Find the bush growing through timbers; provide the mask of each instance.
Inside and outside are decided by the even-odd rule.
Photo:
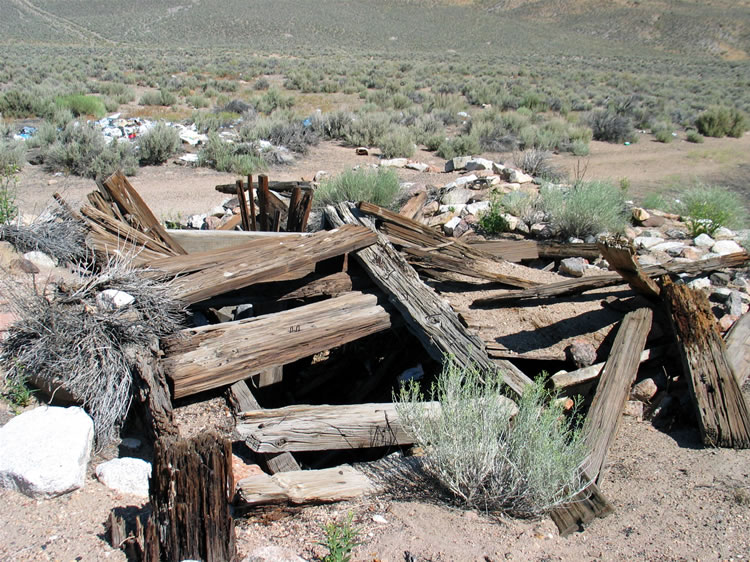
[[[503,383],[500,373],[483,373],[474,368],[465,368],[449,357],[430,391],[430,399],[440,401],[440,410],[436,412],[424,405],[424,397],[415,381],[403,387],[397,399],[397,412],[407,432],[425,449],[424,468],[456,497],[463,504],[489,511],[503,511],[515,516],[536,517],[567,501],[585,486],[578,469],[586,456],[582,433],[567,421],[561,408],[544,388],[541,378],[526,389],[512,420],[514,405],[502,397]]]
[[[394,170],[381,168],[377,170],[349,170],[322,183],[315,193],[316,206],[321,207],[345,201],[367,201],[387,208],[392,204],[399,189],[398,176]]]

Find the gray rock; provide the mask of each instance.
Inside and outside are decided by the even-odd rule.
[[[520,170],[512,169],[506,170],[507,176],[507,180],[511,183],[525,184],[533,182],[533,177],[525,173]]]
[[[673,256],[678,256],[682,251],[686,244],[676,241],[665,241],[650,247],[650,250],[655,252],[659,251],[667,253]]]
[[[501,163],[495,162],[493,162],[493,167],[492,165],[493,172],[500,175],[504,177],[506,176],[506,171],[508,168]]]
[[[188,228],[195,229],[199,230],[203,228],[205,221],[207,215],[203,214],[196,214],[189,217],[187,223]]]
[[[732,290],[726,287],[718,287],[711,292],[710,299],[713,301],[721,303],[725,303],[729,300]]]
[[[530,228],[530,232],[534,237],[542,239],[546,239],[551,238],[554,234],[552,229],[549,224],[543,223],[534,223]]]
[[[135,301],[134,297],[126,292],[114,289],[107,289],[97,294],[96,298],[97,306],[103,310],[113,310],[122,308],[131,304]]]
[[[566,353],[578,369],[592,365],[596,362],[597,354],[596,348],[591,343],[581,340],[575,340],[571,345],[566,348]]]
[[[444,194],[441,200],[441,203],[448,206],[463,205],[467,204],[470,199],[474,196],[474,192],[468,189],[456,188],[448,191]]]
[[[461,220],[461,222],[454,228],[453,235],[455,238],[459,238],[469,231],[471,227],[470,227],[469,223],[465,220]]]
[[[406,164],[406,168],[415,170],[419,172],[424,172],[428,170],[430,166],[427,164],[419,162],[409,162]]]
[[[86,469],[92,449],[94,433],[93,420],[79,407],[64,408],[43,406],[24,413],[12,419],[0,429],[0,486],[16,490],[35,498],[49,498],[61,495],[83,487],[85,480]]]
[[[462,176],[456,179],[451,185],[457,187],[469,186],[478,180],[478,176],[471,174],[466,176]]]
[[[712,237],[705,233],[702,233],[693,239],[693,242],[696,247],[708,249],[714,245],[716,241]]]
[[[110,488],[121,492],[143,497],[148,497],[149,493],[149,480],[152,470],[151,464],[141,459],[126,457],[124,458],[118,458],[99,464],[96,468],[95,473],[100,482]]]
[[[729,283],[731,279],[730,275],[726,273],[722,272],[714,272],[709,277],[713,286],[720,287],[726,287]]]
[[[488,170],[492,170],[494,163],[490,160],[482,158],[473,158],[466,163],[465,168],[467,171]]]
[[[732,240],[720,240],[714,244],[711,248],[711,252],[715,253],[721,256],[726,255],[733,253],[742,252],[743,250],[742,246],[736,242]]]
[[[135,450],[139,449],[142,445],[141,439],[130,437],[121,439],[120,445],[126,449]]]
[[[439,213],[445,213],[449,212],[454,213],[463,214],[466,208],[467,204],[457,204],[453,205],[441,205],[439,209]]]
[[[43,268],[54,268],[57,264],[56,260],[55,260],[43,252],[39,251],[31,251],[24,254],[23,255],[24,258],[38,267]]]
[[[651,255],[646,254],[646,255],[638,255],[638,261],[641,266],[656,265],[660,264],[662,262],[656,257]]]
[[[461,223],[462,219],[456,215],[448,221],[443,225],[443,229],[444,233],[448,236],[452,236],[456,227]]]
[[[561,261],[557,272],[575,277],[581,277],[583,276],[587,266],[587,261],[582,258],[566,258]]]
[[[502,215],[508,225],[508,231],[512,232],[516,230],[518,226],[522,221],[517,217],[513,215],[506,213]]]
[[[739,291],[733,290],[730,294],[725,305],[727,314],[738,317],[743,314],[743,306],[741,293]]]
[[[730,240],[735,238],[736,236],[735,232],[725,227],[719,227],[713,234],[714,240]]]
[[[480,202],[471,203],[466,206],[464,210],[469,214],[476,215],[482,212],[486,212],[490,207],[490,201],[478,201]]]
[[[691,281],[687,283],[689,287],[696,290],[700,290],[709,291],[711,287],[711,283],[708,278],[702,277],[704,278],[698,278]]]
[[[623,410],[623,415],[634,418],[639,421],[643,420],[644,410],[644,406],[643,402],[630,400],[625,403]]]
[[[701,258],[704,251],[696,247],[691,246],[687,246],[681,249],[680,256],[691,261],[697,260]]]
[[[473,158],[470,156],[459,156],[447,161],[445,165],[445,172],[451,172],[465,169],[467,164]]]
[[[526,235],[530,234],[530,229],[528,225],[524,222],[523,221],[519,221],[518,225],[516,226],[515,231]]]
[[[664,236],[670,239],[679,240],[685,240],[688,238],[688,234],[683,230],[673,228],[664,231]]]
[[[655,246],[664,242],[664,239],[659,237],[653,236],[648,236],[643,235],[636,237],[633,241],[634,245],[638,248],[642,248],[649,249]]]

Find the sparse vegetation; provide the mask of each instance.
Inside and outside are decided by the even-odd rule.
[[[328,550],[328,554],[323,558],[324,562],[347,562],[351,560],[352,549],[362,543],[357,539],[361,531],[353,525],[353,514],[350,512],[342,523],[334,522],[329,522],[323,528],[325,536],[324,540],[317,543]]]
[[[176,153],[179,148],[181,143],[178,131],[162,122],[158,122],[146,133],[140,137],[138,144],[139,151],[138,152],[139,161],[141,165],[156,165],[164,163],[169,158]]]
[[[505,210],[500,198],[494,193],[490,201],[490,208],[486,211],[479,214],[479,225],[482,230],[489,234],[498,234],[509,230],[509,225],[508,221],[504,216]]]
[[[702,233],[713,234],[719,227],[738,228],[744,225],[744,208],[740,199],[735,193],[719,186],[710,186],[700,184],[686,190],[681,191],[676,197],[672,210],[678,213],[684,217],[689,227],[692,236],[696,236]]]
[[[345,201],[357,202],[366,201],[388,208],[393,202],[399,190],[399,183],[397,174],[393,170],[380,168],[376,170],[367,169],[351,170],[346,171],[339,175],[324,181],[316,191],[314,200],[317,206],[321,207]]]
[[[735,108],[723,107],[714,107],[705,111],[698,116],[695,123],[696,127],[701,134],[711,137],[721,137],[728,136],[738,138],[748,129],[748,121],[744,113]]]
[[[106,109],[103,100],[97,96],[78,94],[69,95],[58,97],[55,101],[57,108],[68,109],[75,116],[92,116],[98,118],[105,116]]]
[[[609,109],[599,109],[588,115],[587,121],[593,132],[593,138],[596,140],[618,143],[623,142],[634,142],[636,138],[633,126],[629,119]]]
[[[583,487],[578,470],[586,455],[580,431],[569,423],[559,406],[547,392],[541,379],[527,389],[518,404],[518,411],[512,419],[512,407],[503,397],[502,376],[498,373],[479,372],[476,368],[464,368],[448,357],[441,373],[431,388],[427,398],[440,402],[439,413],[423,406],[424,396],[416,383],[403,386],[397,398],[397,411],[406,429],[425,450],[424,468],[462,504],[488,511],[500,511],[523,517],[537,517],[566,501]]]

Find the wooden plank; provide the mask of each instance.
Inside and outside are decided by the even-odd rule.
[[[162,362],[166,373],[173,383],[174,399],[236,382],[269,367],[287,364],[391,327],[389,314],[377,303],[377,296],[358,293],[350,293],[336,298],[265,316],[183,330],[175,336],[163,341],[165,356]]]
[[[586,444],[590,453],[583,469],[585,474],[596,483],[600,482],[608,450],[616,435],[622,415],[622,411],[629,395],[630,389],[636,377],[641,355],[644,349],[647,336],[651,328],[653,313],[650,308],[642,308],[626,315],[620,325],[590,408],[583,426]]]
[[[651,300],[658,300],[661,289],[655,281],[643,273],[643,272],[635,257],[635,250],[630,242],[624,243],[618,239],[609,239],[598,244],[600,251],[609,264],[610,269],[614,270],[626,280],[633,290]]]
[[[555,389],[560,390],[592,382],[598,379],[605,367],[606,363],[601,362],[574,371],[561,373],[553,375],[551,379]],[[639,363],[643,363],[653,359],[659,358],[664,356],[668,348],[665,346],[660,346],[644,351],[640,354]]]
[[[250,389],[245,380],[241,380],[230,386],[228,390],[228,397],[236,415],[244,411],[254,410],[258,410],[262,409]],[[261,454],[261,459],[271,473],[275,473],[295,470],[302,470],[290,452],[284,452],[276,454]]]
[[[285,472],[281,472],[271,476],[265,474],[255,475],[238,481],[240,499],[242,503],[252,506],[273,503],[289,503],[297,505],[312,503],[326,503],[349,500],[374,492],[375,488],[365,475],[348,465],[343,465],[325,469]]]
[[[521,300],[536,298],[547,298],[573,295],[600,288],[622,284],[624,279],[616,272],[599,275],[562,281],[518,291],[505,291],[474,300],[472,306],[480,307],[493,305],[508,301]],[[705,273],[725,268],[741,267],[750,259],[750,255],[744,251],[705,260],[699,260],[689,263],[670,263],[642,268],[642,272],[650,277],[656,277],[669,273],[675,274],[684,273],[694,274]]]
[[[219,226],[216,230],[223,231],[234,231],[235,227],[241,224],[242,220],[241,214],[239,215],[234,215],[228,220],[223,224]]]
[[[312,185],[310,182],[298,181],[269,181],[269,188],[278,192],[292,191],[296,188],[299,188],[305,191],[312,191]],[[235,184],[220,184],[215,186],[215,190],[221,193],[232,195],[235,195]],[[260,186],[258,181],[252,183],[253,187],[257,189]],[[243,189],[247,191],[248,189],[248,183],[243,183]]]
[[[540,258],[539,254],[538,243],[532,240],[472,240],[467,243],[472,247],[510,262],[519,262],[523,260],[531,260]]]
[[[314,451],[352,449],[412,444],[414,439],[404,430],[399,420],[395,403],[370,403],[347,405],[294,405],[281,408],[246,412],[242,413],[235,429],[253,451],[264,453],[276,453],[284,451]],[[423,404],[427,411],[439,408],[438,401]]]
[[[268,177],[265,175],[258,175],[258,181],[259,185],[258,192],[258,199],[259,207],[258,211],[259,221],[259,228],[263,231],[270,231],[270,223],[269,210],[270,212],[269,201],[270,197],[269,192],[269,186]]]
[[[423,190],[411,196],[399,211],[399,214],[409,219],[415,220],[421,211],[425,204],[427,199],[427,192]]]
[[[153,214],[149,208],[121,171],[117,171],[101,184],[108,190],[109,195],[113,198],[126,214],[131,214],[130,222],[132,226],[153,237],[158,239],[171,249],[175,254],[185,254],[186,252],[166,231]],[[137,220],[138,225],[132,223]]]
[[[732,366],[736,379],[741,387],[750,375],[750,313],[745,313],[734,324],[726,336],[726,356]]]
[[[663,292],[682,359],[683,368],[697,413],[703,443],[709,446],[741,448],[750,448],[750,414],[731,364],[726,355],[726,349],[706,295],[685,285],[677,285],[665,277],[663,283]]]
[[[389,299],[403,316],[408,328],[419,340],[434,360],[442,362],[446,354],[454,356],[459,363],[466,366],[472,365],[489,372],[500,370],[506,383],[519,395],[532,381],[508,361],[500,360],[493,362],[487,355],[484,342],[476,335],[469,333],[451,307],[420,279],[418,274],[394,248],[384,236],[378,235],[378,243],[355,252],[356,258],[376,285],[388,295]],[[336,208],[330,206],[326,208],[326,217],[333,225],[356,224],[366,225],[374,231],[374,225],[362,215],[356,216],[347,204],[341,204]]]
[[[231,230],[227,231],[217,230],[176,230],[168,229],[169,234],[183,246],[189,254],[211,251],[242,245],[260,238],[293,239],[311,235],[310,234],[290,233],[282,232],[278,233],[255,231]],[[239,218],[239,214],[234,216]]]
[[[564,538],[574,532],[582,531],[584,527],[596,519],[606,517],[614,512],[614,508],[603,495],[596,484],[592,482],[587,488],[575,496],[571,502],[557,508],[550,513],[551,518],[558,528],[560,535]]]
[[[156,269],[163,270],[168,267],[171,272],[180,269],[193,272],[177,278],[172,285],[175,297],[192,304],[257,283],[280,279],[284,274],[301,270],[307,273],[314,264],[370,245],[377,239],[374,233],[360,226],[348,225],[340,229],[318,232],[308,237],[289,240],[283,239],[243,246],[242,251],[236,250],[234,258],[211,261],[211,256],[187,256],[183,259],[160,260],[151,264]],[[197,261],[204,264],[201,269],[187,266]]]
[[[247,179],[247,189],[249,192],[249,196],[250,226],[250,230],[257,231],[256,215],[255,198],[253,184],[252,179],[252,175],[248,174]]]
[[[301,215],[303,211],[300,206],[302,195],[302,190],[297,187],[292,190],[291,198],[290,198],[286,229],[289,232],[298,231],[301,223]]]
[[[250,218],[250,214],[246,197],[244,192],[242,188],[242,179],[236,181],[236,191],[240,209],[241,222],[243,230],[247,231],[251,230]]]

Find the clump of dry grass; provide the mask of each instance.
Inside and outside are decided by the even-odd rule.
[[[62,209],[41,214],[39,219],[28,225],[23,225],[11,222],[0,225],[0,239],[10,242],[19,252],[40,251],[62,262],[85,262],[88,256],[85,242],[86,230],[82,222],[72,217]]]
[[[30,378],[53,388],[61,387],[78,399],[93,418],[98,446],[103,446],[115,439],[120,426],[126,417],[132,398],[132,376],[127,351],[134,345],[150,348],[155,340],[177,330],[182,322],[183,306],[171,297],[168,285],[144,278],[121,258],[113,261],[75,287],[58,286],[53,290],[40,290],[6,282],[7,289],[19,320],[10,328],[7,339],[3,342],[0,359],[5,365],[6,377],[12,380]],[[105,309],[97,304],[97,294],[106,289],[125,291],[136,299],[132,304],[118,309]]]

